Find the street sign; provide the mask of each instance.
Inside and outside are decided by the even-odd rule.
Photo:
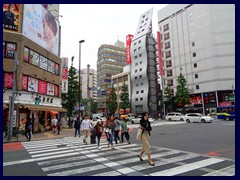
[[[12,124],[13,122],[12,127],[16,127],[16,111],[14,111],[13,114],[13,121]]]

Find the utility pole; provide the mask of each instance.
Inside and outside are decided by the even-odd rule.
[[[91,110],[89,109],[91,109],[90,98],[90,90],[89,83],[90,85],[89,80],[89,69],[90,65],[88,63],[87,68],[87,99],[88,111],[88,115],[90,118],[90,114]]]
[[[81,94],[81,44],[85,42],[84,40],[80,40],[79,43],[79,103],[78,116],[80,121],[81,109],[82,102],[81,99],[82,99]]]
[[[14,104],[15,97],[16,83],[16,75],[18,63],[18,59],[17,61],[18,58],[17,51],[15,51],[14,58],[15,56],[14,60],[15,64],[14,62],[14,70],[13,81],[12,96],[9,97],[10,99],[9,103],[10,102],[9,114],[10,118],[9,119],[8,136],[7,140],[10,141],[12,137],[13,125],[13,120]]]

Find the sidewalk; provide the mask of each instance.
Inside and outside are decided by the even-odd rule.
[[[75,128],[70,128],[72,129],[66,128],[62,128],[59,135],[56,134],[58,133],[53,133],[51,130],[46,132],[44,132],[34,133],[32,138],[31,141],[42,140],[52,139],[57,138],[61,138],[70,136],[74,136]],[[20,142],[26,142],[28,141],[25,136],[24,134],[19,134],[18,136],[18,140],[14,137],[9,141],[8,142],[6,138],[3,138],[3,143]]]

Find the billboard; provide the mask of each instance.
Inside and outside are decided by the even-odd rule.
[[[21,17],[21,5],[19,4],[3,4],[3,29],[9,31],[16,32],[20,32],[21,28],[20,29]]]
[[[40,4],[24,4],[23,22],[22,29],[22,34],[28,38],[41,46],[54,54],[58,56],[59,52],[59,23],[54,16],[50,13]]]
[[[131,64],[131,58],[130,49],[133,36],[133,35],[130,34],[126,36],[126,47],[127,45],[126,49],[127,59],[126,57],[127,63],[127,64]]]
[[[62,61],[62,93],[68,93],[68,58],[64,58],[63,56]]]
[[[157,35],[157,41],[158,45],[157,43],[158,49],[158,58],[159,70],[159,74],[162,78],[163,74],[162,59],[162,53],[161,40],[160,33],[158,30]]]

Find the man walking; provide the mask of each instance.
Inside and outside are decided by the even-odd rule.
[[[83,132],[84,138],[83,136],[83,141],[87,146],[87,141],[86,140],[88,137],[90,128],[92,128],[91,123],[92,122],[88,119],[88,115],[85,115],[85,117],[81,124],[81,128]]]
[[[81,123],[79,119],[79,117],[77,117],[77,119],[74,124],[75,132],[75,136],[74,136],[75,138],[77,134],[77,132],[80,138],[80,127]]]

